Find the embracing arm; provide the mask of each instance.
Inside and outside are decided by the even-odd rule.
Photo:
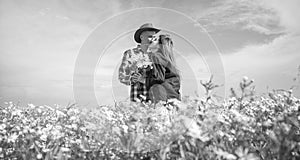
[[[161,53],[158,52],[151,55],[151,57],[153,64],[153,68],[151,72],[150,81],[151,84],[159,84],[164,82],[165,80],[166,68],[168,64],[168,61],[166,59]]]
[[[126,85],[130,85],[131,83],[130,79],[131,77],[130,72],[131,74],[131,70],[130,70],[128,58],[129,58],[130,50],[126,50],[128,51],[125,51],[123,56],[121,64],[119,68],[119,73],[118,78],[120,82]]]

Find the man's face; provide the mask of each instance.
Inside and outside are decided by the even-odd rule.
[[[142,32],[140,37],[141,39],[141,44],[150,44],[151,42],[151,40],[154,34],[155,36],[156,32],[154,31],[145,31],[143,32]]]

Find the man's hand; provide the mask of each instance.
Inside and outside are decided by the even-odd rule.
[[[131,81],[134,83],[138,82],[145,83],[145,78],[143,78],[143,76],[139,73],[134,73],[131,77]]]

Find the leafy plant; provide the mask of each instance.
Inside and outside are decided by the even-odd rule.
[[[74,104],[63,107],[38,106],[31,104],[22,107],[10,102],[0,107],[0,159],[84,159],[171,159],[192,160],[196,159],[237,160],[267,160],[271,159],[286,160],[295,160],[300,158],[300,100],[293,96],[292,90],[274,90],[264,95],[255,95],[255,89],[252,81],[245,77],[241,82],[238,90],[231,89],[231,97],[221,100],[215,97],[212,90],[220,85],[213,84],[212,77],[208,82],[201,82],[206,92],[205,97],[185,97],[180,101],[172,99],[165,103],[161,102],[156,105],[139,102],[135,103],[123,102],[117,103],[113,106],[99,106],[90,110],[83,109]]]

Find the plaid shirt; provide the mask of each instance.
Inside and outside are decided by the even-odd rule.
[[[149,96],[147,88],[145,83],[138,82],[136,83],[132,83],[131,79],[131,75],[132,71],[130,69],[130,65],[131,65],[128,60],[128,58],[130,58],[132,54],[137,54],[141,52],[143,52],[139,44],[137,47],[129,50],[125,51],[122,59],[122,62],[119,68],[119,75],[118,77],[120,82],[126,85],[130,85],[130,100],[135,102],[138,101],[142,101],[145,99],[142,97],[145,97],[147,101],[149,98]],[[146,74],[146,70],[144,68],[141,72],[141,74]]]

